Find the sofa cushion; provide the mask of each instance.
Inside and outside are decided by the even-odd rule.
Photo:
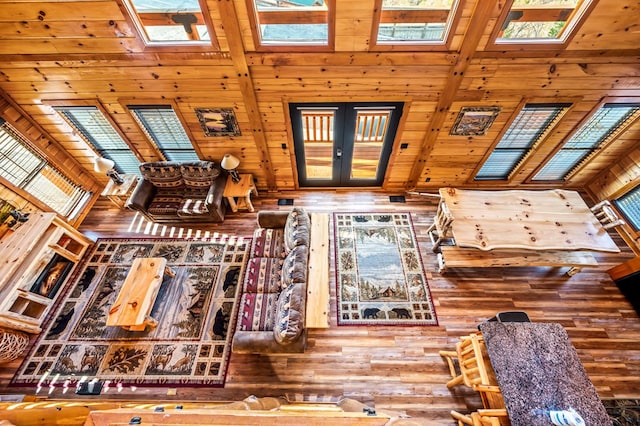
[[[247,265],[243,286],[243,293],[278,293],[281,291],[280,282],[280,277],[282,265],[282,259],[276,258],[269,258],[261,257],[259,258],[250,258]]]
[[[293,248],[285,258],[282,266],[281,275],[281,287],[284,291],[291,283],[306,283],[307,279],[308,255],[308,247],[305,245],[301,245]]]
[[[184,183],[187,188],[204,188],[208,190],[211,186],[213,182],[220,174],[220,170],[216,168],[214,162],[206,161],[198,161],[194,162],[187,162],[179,164]]]
[[[182,217],[185,216],[203,215],[208,214],[209,211],[206,203],[204,198],[184,198],[181,202],[178,210],[177,211],[177,215]]]
[[[308,214],[303,208],[294,208],[288,215],[284,229],[284,237],[286,254],[298,245],[309,245],[310,231],[310,219]]]
[[[239,318],[237,328],[240,331],[270,331],[274,329],[276,314],[276,310],[278,303],[278,293],[244,293],[241,298],[241,303],[239,309]]]
[[[297,339],[302,333],[304,325],[304,317],[305,289],[303,283],[299,283],[291,285],[282,291],[279,296],[277,302],[275,325],[273,330],[275,340],[282,345],[286,345],[291,343]]]
[[[155,186],[159,188],[183,188],[184,182],[180,166],[183,163],[177,162],[162,161],[164,162],[152,162],[142,163],[139,167],[143,178],[151,182]]]
[[[181,206],[182,201],[182,197],[174,197],[156,196],[150,204],[147,210],[149,214],[154,215],[176,215]]]
[[[254,232],[250,253],[250,257],[273,257],[284,258],[285,256],[284,234],[282,228],[257,228]]]

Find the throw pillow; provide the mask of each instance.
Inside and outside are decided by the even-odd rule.
[[[274,326],[274,338],[279,344],[286,345],[296,341],[302,333],[304,325],[304,307],[305,299],[304,295],[305,291],[303,284],[298,283],[291,285],[281,292],[278,298],[276,312],[276,320]]]
[[[188,188],[204,188],[208,189],[212,184],[215,179],[219,176],[220,170],[216,167],[214,162],[206,161],[198,161],[194,162],[189,162],[181,163],[180,166],[181,173],[185,184]]]
[[[308,247],[305,245],[301,245],[293,248],[286,257],[283,264],[281,274],[281,287],[284,291],[291,283],[306,283],[307,279],[308,253]]]
[[[140,164],[139,168],[144,179],[148,180],[155,186],[159,188],[178,188],[184,186],[184,182],[183,180],[179,162],[172,162],[165,161],[161,162],[149,162]]]
[[[290,252],[295,246],[302,245],[309,245],[310,223],[310,219],[308,214],[303,208],[294,208],[289,214],[284,229],[284,237],[286,252]]]

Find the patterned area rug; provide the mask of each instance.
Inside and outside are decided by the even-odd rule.
[[[39,339],[12,380],[13,384],[36,384],[47,372],[44,387],[55,376],[60,382],[77,380],[81,377],[96,378],[116,384],[142,384],[223,385],[230,351],[230,345],[237,309],[237,302],[241,286],[237,284],[244,273],[250,239],[229,239],[225,241],[192,241],[173,239],[100,239],[85,257],[68,285],[52,321],[44,327]],[[175,274],[174,278],[165,275],[150,316],[159,322],[155,328],[147,327],[145,331],[127,331],[119,327],[106,327],[106,317],[130,268],[132,261],[138,257],[164,257]]]
[[[437,325],[437,320],[411,220],[410,213],[334,213],[334,221],[336,240],[336,275],[338,306],[338,325]]]

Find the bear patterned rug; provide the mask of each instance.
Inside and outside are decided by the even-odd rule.
[[[410,213],[334,213],[337,298],[338,325],[437,325],[437,320],[414,231]]]
[[[217,241],[148,238],[144,239],[99,239],[82,261],[67,286],[56,311],[12,380],[12,384],[40,384],[46,387],[54,377],[60,383],[73,383],[81,378],[106,380],[114,385],[125,384],[142,384],[223,385],[229,356],[238,299],[250,244],[250,238],[233,238]],[[140,331],[127,331],[119,327],[106,326],[106,318],[130,269],[133,259],[142,257],[165,257],[168,265],[176,274],[172,277],[165,275],[150,316],[158,322],[157,326]]]

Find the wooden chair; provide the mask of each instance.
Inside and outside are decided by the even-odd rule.
[[[603,200],[590,208],[596,217],[603,226],[604,229],[610,229],[619,226],[625,225],[627,223],[622,219],[621,219],[611,204],[608,200]]]
[[[510,425],[506,409],[481,409],[476,412],[473,412],[469,414],[463,414],[453,410],[450,413],[453,418],[457,421],[458,426],[462,426],[466,425],[473,426],[506,426]]]
[[[453,387],[463,383],[467,386],[479,392],[484,407],[497,409],[504,408],[504,402],[491,365],[487,353],[483,338],[480,334],[473,333],[468,336],[461,337],[461,341],[456,344],[456,351],[440,351],[440,355],[444,357],[447,361],[452,379],[447,382],[447,387],[451,389]],[[460,374],[456,371],[454,359],[456,360],[460,370]]]
[[[445,202],[441,199],[439,203],[433,223],[427,230],[429,236],[433,245],[432,249],[435,253],[438,248],[445,239],[452,239],[453,235],[451,231],[451,225],[453,218]]]

